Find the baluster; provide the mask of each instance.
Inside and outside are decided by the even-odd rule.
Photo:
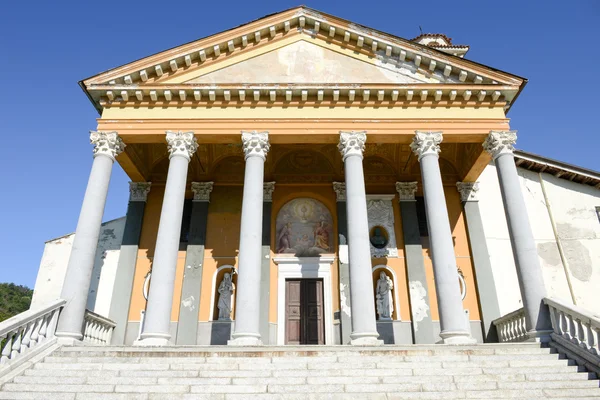
[[[96,344],[99,342],[98,337],[98,323],[95,321],[93,321],[92,324],[92,333],[93,343]]]
[[[590,325],[590,329],[591,333],[589,337],[589,343],[590,349],[589,351],[596,355],[600,355],[600,345],[599,341],[600,333],[600,328],[598,328],[592,325]]]
[[[552,327],[554,332],[558,334],[560,334],[559,330],[559,316],[556,309],[552,306],[548,306],[549,308],[551,320]]]
[[[516,336],[517,335],[518,327],[516,324],[516,322],[513,318],[510,322],[510,341],[512,342]]]
[[[25,326],[24,333],[21,343],[22,348],[21,349],[20,353],[23,354],[28,351],[30,347],[31,339],[32,332],[34,328],[34,324],[35,323],[31,322]]]
[[[571,315],[569,315],[569,322],[570,338],[571,342],[576,344],[578,343],[577,336],[578,338],[577,325],[577,321],[575,317]]]
[[[109,345],[111,344],[112,340],[112,335],[114,330],[114,326],[113,328],[112,326],[107,328],[107,333],[106,344]]]
[[[38,343],[41,343],[45,341],[47,337],[48,333],[48,327],[50,319],[51,319],[52,313],[46,315],[41,318],[41,323],[39,332],[39,336]]]
[[[578,346],[587,349],[586,331],[584,322],[580,319],[577,319],[577,342]]]
[[[47,330],[45,333],[45,338],[54,337],[56,330],[58,319],[60,312],[61,309],[57,309],[52,312],[52,313],[51,317],[47,326]]]
[[[39,318],[34,322],[34,328],[32,332],[31,339],[31,343],[30,347],[35,347],[38,343],[39,338],[40,340],[39,333],[43,320],[43,316]]]
[[[13,338],[16,333],[14,332],[9,332],[6,337],[6,341],[1,353],[0,354],[0,364],[4,364],[8,362],[10,358],[12,352],[12,348]]]
[[[12,350],[10,358],[13,359],[20,353],[21,347],[21,343],[23,331],[23,327],[18,327],[20,328],[17,328],[16,334],[14,338],[12,346]]]

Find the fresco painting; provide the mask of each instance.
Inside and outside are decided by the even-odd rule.
[[[331,214],[327,208],[319,201],[309,198],[297,198],[285,204],[281,209],[277,217],[276,224],[277,235],[276,238],[276,253],[283,254],[293,254],[299,257],[314,257],[324,253],[333,253],[333,222]]]

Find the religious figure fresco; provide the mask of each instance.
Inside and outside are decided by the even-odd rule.
[[[297,198],[285,204],[281,209],[277,217],[276,224],[277,235],[276,238],[276,252],[282,254],[293,254],[299,257],[313,257],[325,253],[333,253],[333,248],[332,237],[333,221],[330,211],[319,201],[309,198]]]

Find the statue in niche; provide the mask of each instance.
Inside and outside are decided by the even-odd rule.
[[[377,282],[376,291],[376,300],[377,312],[379,316],[379,320],[391,320],[393,311],[393,297],[392,295],[393,283],[389,276],[383,271],[380,273],[380,277]]]
[[[372,236],[370,237],[370,241],[373,246],[378,249],[382,249],[383,248],[387,245],[388,241],[388,239],[383,235],[381,227],[375,227]]]
[[[232,281],[231,275],[229,273],[225,273],[223,279],[220,284],[218,290],[219,294],[219,298],[217,306],[219,310],[219,315],[218,320],[231,321],[232,303],[232,299],[233,293],[235,286]]]

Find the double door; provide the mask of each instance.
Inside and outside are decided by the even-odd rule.
[[[316,345],[321,344],[325,344],[324,325],[323,286],[323,281],[319,279],[288,279],[286,282],[286,315],[285,344],[294,345],[312,344]]]

